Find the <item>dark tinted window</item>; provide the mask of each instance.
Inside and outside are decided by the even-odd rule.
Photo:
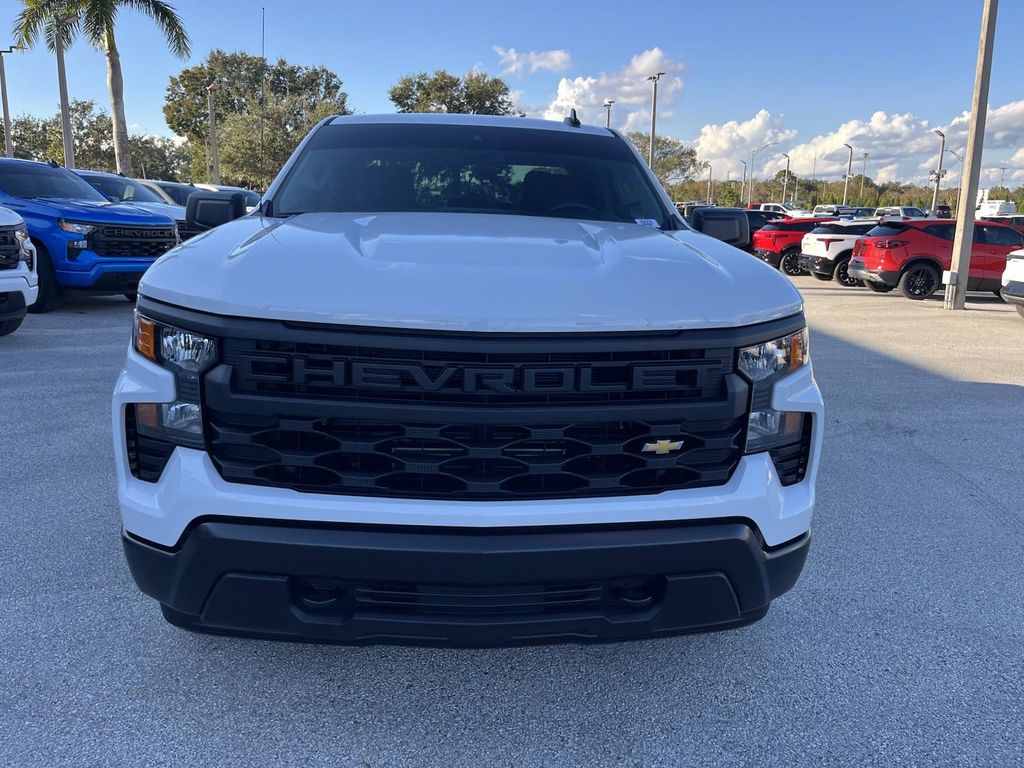
[[[109,176],[98,174],[81,174],[81,177],[107,197],[127,202],[164,203],[158,196],[143,185],[131,179],[113,176]]]
[[[766,218],[762,212],[756,211],[748,211],[747,215],[750,227],[753,229],[762,228],[766,223]]]
[[[616,136],[526,128],[422,123],[418,124],[326,125],[313,134],[275,195],[274,208],[280,214],[312,212],[453,212],[525,215],[575,219],[626,222],[649,220],[664,228],[669,219],[633,150]]]
[[[828,223],[822,224],[811,230],[811,234],[861,235],[865,234],[876,225],[873,221],[868,223],[849,225],[843,225],[836,223]]]
[[[185,206],[190,195],[197,190],[189,185],[170,182],[157,181],[155,183],[169,195],[173,199],[176,204]]]
[[[107,202],[106,198],[84,180],[66,169],[44,165],[0,164],[0,186],[8,195],[26,199],[44,198],[75,199],[103,202]]]
[[[891,237],[905,232],[909,227],[904,224],[896,222],[889,222],[872,227],[866,234],[867,237]]]
[[[955,228],[955,224],[933,224],[921,228],[926,233],[939,238],[950,241],[954,240]]]
[[[980,228],[984,233],[984,242],[994,245],[1002,245],[1019,247],[1024,244],[1024,236],[1009,227],[981,226]]]
[[[781,221],[777,220],[766,225],[763,229],[765,231],[802,232],[809,232],[816,228],[819,224],[815,222],[795,221],[797,220],[785,221]]]

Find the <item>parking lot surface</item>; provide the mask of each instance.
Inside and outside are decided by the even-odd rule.
[[[1024,320],[993,297],[976,297],[967,313],[944,313],[939,300],[920,302],[799,278],[812,331],[811,351],[828,414],[812,552],[802,579],[758,624],[724,633],[610,645],[474,650],[327,647],[199,636],[173,628],[132,584],[120,551],[109,416],[110,393],[129,337],[131,306],[121,298],[79,300],[50,315],[29,317],[20,332],[0,342],[0,512],[0,766],[435,766],[1020,765],[1024,755]]]

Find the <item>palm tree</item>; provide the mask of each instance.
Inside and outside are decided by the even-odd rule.
[[[151,18],[161,30],[171,51],[180,58],[186,58],[190,52],[190,42],[181,20],[173,6],[161,0],[22,0],[23,9],[16,20],[14,32],[25,45],[32,45],[44,31],[47,45],[52,51],[51,39],[58,39],[58,46],[67,47],[76,32],[80,31],[91,44],[104,51],[107,63],[107,80],[110,97],[115,157],[118,172],[131,176],[132,170],[123,95],[123,78],[115,34],[117,14],[121,8],[134,10]],[[60,29],[66,33],[63,40],[50,32],[54,17],[67,20]],[[59,69],[62,70],[62,56],[59,55]]]

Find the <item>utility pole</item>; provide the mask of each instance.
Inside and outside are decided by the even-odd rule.
[[[999,167],[1000,173],[1001,173],[1000,178],[1000,188],[1005,189],[1005,172],[1009,169],[1006,167]]]
[[[953,155],[961,164],[961,169],[957,185],[955,203],[953,207],[954,214],[958,211],[960,195],[960,186],[962,182],[963,174],[963,163],[964,159],[962,155],[951,149],[947,149],[946,151]]]
[[[14,45],[5,49],[0,49],[0,95],[2,95],[3,124],[5,140],[5,157],[13,157],[13,141],[8,99],[7,87],[5,69],[3,58],[4,54],[24,50],[24,46],[20,45]]]
[[[866,164],[869,157],[869,153],[865,152],[863,154],[862,177],[860,191],[860,196],[859,194],[861,205],[864,201],[864,189],[866,177]]]
[[[852,167],[853,148],[849,143],[844,143],[843,146],[848,148],[849,152],[848,163],[848,167],[845,176],[844,192],[842,205],[846,207],[848,198],[848,188]]]
[[[212,169],[212,183],[216,184],[220,184],[220,175],[217,146],[216,123],[216,118],[213,101],[213,92],[218,85],[216,79],[207,86],[207,95],[209,119],[209,130],[210,158]]]
[[[646,79],[653,82],[652,109],[650,135],[649,154],[648,159],[649,165],[653,171],[656,128],[657,94],[658,82],[665,73],[660,72],[646,78]]]
[[[790,167],[790,156],[784,152],[783,155],[786,159],[786,167],[785,171],[782,198],[781,202],[786,204],[786,197],[788,186],[788,179]]]
[[[610,129],[611,119],[611,108],[615,101],[607,98],[604,102],[604,106],[606,110],[606,127]]]
[[[744,196],[747,178],[747,170],[748,166],[746,160],[740,160],[743,166],[743,173],[741,183],[740,193],[739,197],[741,206],[742,206],[743,196]]]
[[[707,198],[706,202],[710,205],[712,200],[712,164],[709,162],[705,162],[704,164],[707,169],[708,173],[707,190]]]
[[[972,246],[974,237],[975,209],[980,172],[985,130],[997,12],[999,0],[985,0],[983,12],[968,137],[952,254],[952,262],[945,291],[944,308],[951,310],[964,310],[965,306]]]
[[[816,166],[817,156],[816,153],[813,157],[812,165],[811,184],[812,194],[815,202],[821,202],[817,200],[816,173]]]
[[[930,215],[936,217],[935,209],[938,203],[938,198],[941,180],[944,174],[943,167],[943,160],[945,152],[945,134],[940,130],[935,129],[934,133],[938,135],[941,141],[937,168],[935,172],[933,194]]]
[[[753,182],[754,170],[754,158],[764,150],[771,146],[774,146],[778,142],[769,142],[756,149],[752,149],[751,154],[748,188],[747,202],[748,206],[752,201]]]

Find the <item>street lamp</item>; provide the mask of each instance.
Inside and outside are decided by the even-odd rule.
[[[936,216],[936,210],[941,180],[944,173],[942,166],[945,152],[945,135],[942,131],[935,129],[934,133],[940,137],[941,142],[937,168],[934,174],[934,184],[933,195],[930,213],[932,217]]]
[[[16,44],[4,49],[0,49],[0,95],[2,95],[3,124],[5,140],[5,153],[6,157],[13,157],[13,140],[11,130],[11,124],[8,100],[6,77],[3,59],[3,55],[11,52],[24,50],[25,46]]]
[[[1000,167],[997,169],[1001,172],[1000,179],[1000,188],[1005,188],[1005,173],[1008,169],[1008,167]]]
[[[961,168],[960,177],[962,177],[962,171],[964,159],[962,155],[951,149],[946,149],[946,151],[954,156],[961,164]],[[960,183],[957,184],[956,196],[953,209],[955,216],[959,209],[960,187]]]
[[[217,145],[216,124],[216,117],[213,102],[213,92],[218,86],[218,80],[215,78],[207,87],[207,96],[209,119],[209,131],[210,157],[212,168],[213,184],[220,184],[220,177]]]
[[[844,192],[842,205],[846,207],[848,198],[848,186],[852,168],[853,147],[849,143],[844,143],[843,146],[848,148],[849,151],[848,166],[845,176]]]
[[[860,191],[860,202],[863,206],[864,200],[864,188],[866,176],[866,164],[869,157],[869,153],[865,152],[863,154],[862,177]]]
[[[742,204],[742,199],[745,191],[747,179],[747,171],[748,165],[746,161],[741,159],[740,161],[743,166],[743,173],[741,183],[740,196],[740,201]]]
[[[607,98],[604,102],[604,106],[606,110],[606,127],[610,128],[611,112],[611,108],[615,101]]]
[[[785,204],[787,200],[788,179],[790,166],[790,157],[787,153],[782,153],[782,156],[786,158],[786,166],[784,178],[784,183],[781,202]]]
[[[748,206],[752,201],[752,193],[754,169],[754,158],[761,152],[769,147],[777,144],[777,142],[769,142],[762,146],[751,151],[751,157],[748,184],[748,193],[747,200]]]
[[[649,154],[648,158],[649,166],[653,169],[655,139],[656,123],[657,97],[657,90],[659,78],[667,73],[659,72],[654,75],[645,78],[653,83],[652,109],[650,135]]]
[[[705,161],[703,165],[705,166],[708,172],[707,189],[707,202],[710,206],[712,199],[712,163]]]

